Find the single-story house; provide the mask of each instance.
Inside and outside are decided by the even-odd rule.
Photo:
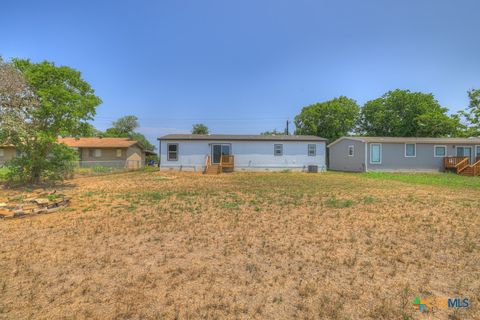
[[[322,171],[326,169],[325,157],[326,153],[326,139],[314,136],[280,135],[238,135],[216,134],[207,135],[187,134],[170,134],[159,138],[160,170],[171,169],[218,173],[226,169],[244,171],[277,171],[281,170],[302,171]]]
[[[125,168],[130,168],[132,169],[144,167],[145,163],[146,152],[144,146],[137,141],[126,138],[114,138],[92,137],[84,137],[82,138],[59,138],[57,142],[65,144],[70,147],[78,150],[80,162],[80,166],[84,167],[99,166]]]
[[[329,151],[329,168],[333,170],[358,172],[373,171],[441,171],[445,169],[446,160],[455,162],[467,158],[466,165],[472,165],[480,158],[480,138],[426,138],[404,137],[347,137],[340,138],[328,145]]]
[[[78,151],[79,159],[79,165],[82,167],[103,166],[107,167],[128,168],[134,169],[144,167],[146,155],[155,154],[154,152],[146,150],[142,144],[137,141],[126,138],[111,138],[93,137],[69,138],[59,138],[58,142],[66,145]],[[17,154],[15,147],[11,145],[0,146],[0,166],[5,164],[5,162],[14,158]]]
[[[17,155],[16,150],[14,146],[12,145],[0,145],[0,167],[1,167],[8,161],[12,159]]]

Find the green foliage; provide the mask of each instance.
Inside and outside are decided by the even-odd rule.
[[[311,105],[303,108],[300,114],[296,116],[294,121],[296,128],[295,134],[300,135],[314,135],[326,138],[330,141],[332,141],[351,132],[354,128],[359,114],[359,107],[355,101],[344,96],[328,101]]]
[[[267,136],[278,135],[284,135],[287,133],[285,132],[277,131],[277,129],[273,129],[272,131],[266,131],[259,134]]]
[[[2,130],[0,137],[0,143],[8,142],[15,146],[20,155],[9,163],[9,179],[21,182],[37,183],[43,180],[54,180],[63,179],[71,173],[71,161],[75,159],[76,152],[64,146],[57,143],[57,136],[82,136],[88,128],[87,121],[92,120],[97,106],[102,102],[96,95],[90,85],[81,78],[80,72],[65,66],[58,66],[50,62],[33,63],[28,60],[20,59],[13,59],[4,69],[15,70],[16,75],[7,77],[5,81],[0,81],[6,88],[15,87],[14,92],[10,91],[0,90],[0,101],[9,101],[0,107],[0,126]]]
[[[203,124],[199,123],[200,124],[194,124],[192,127],[192,134],[209,134],[209,130],[207,126]]]
[[[122,137],[126,137],[132,134],[139,126],[138,119],[136,116],[132,115],[129,115],[122,117],[112,123],[112,128],[107,129],[106,134],[112,136]]]
[[[149,142],[143,134],[133,131],[139,127],[138,118],[133,115],[128,115],[123,117],[122,117],[112,123],[112,127],[107,129],[101,136],[108,137],[123,137],[132,139],[137,141],[144,146],[146,150],[155,151],[155,146]]]
[[[33,159],[24,155],[14,158],[8,162],[8,171],[6,175],[7,180],[14,182],[18,182],[23,183],[27,181],[32,183],[31,175],[37,168],[41,168],[37,182],[42,181],[51,181],[62,180],[73,177],[74,168],[78,157],[77,152],[66,145],[54,143],[50,145],[50,150],[45,158],[38,158]]]
[[[468,137],[471,136],[480,136],[480,89],[473,89],[467,92],[470,100],[467,110],[459,112],[459,117],[463,117],[466,123],[460,135]]]
[[[371,136],[428,137],[454,136],[461,126],[458,117],[449,117],[447,114],[448,109],[441,107],[432,94],[428,94],[397,89],[389,92],[377,99],[369,101],[362,107],[358,129],[359,133]]]

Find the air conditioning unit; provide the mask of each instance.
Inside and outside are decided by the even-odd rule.
[[[308,165],[308,172],[311,173],[318,173],[318,165]]]

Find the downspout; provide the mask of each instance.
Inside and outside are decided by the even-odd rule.
[[[368,142],[366,141],[364,141],[365,145],[365,172],[368,172]]]

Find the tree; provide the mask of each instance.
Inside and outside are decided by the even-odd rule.
[[[12,143],[21,155],[9,163],[11,178],[32,183],[38,183],[42,180],[50,179],[55,180],[64,177],[75,157],[75,152],[63,145],[58,145],[57,136],[77,136],[82,135],[87,127],[85,123],[93,118],[96,108],[101,102],[89,84],[81,78],[80,72],[65,66],[57,66],[51,62],[34,63],[24,59],[14,59],[9,63],[1,62],[3,73],[0,83],[3,88],[0,92],[0,143]]]
[[[355,100],[350,99],[344,96],[342,96],[325,102],[313,104],[303,108],[300,114],[296,116],[294,122],[296,127],[295,134],[300,135],[314,135],[326,138],[330,141],[332,141],[342,136],[346,135],[354,129],[359,113],[359,108]]]
[[[192,127],[192,134],[209,134],[209,130],[207,126],[203,124],[199,123],[200,124],[194,124]]]
[[[266,131],[259,134],[262,135],[269,136],[274,135],[282,135],[286,134],[286,132],[282,132],[277,130],[278,129],[274,129],[271,131]]]
[[[134,131],[136,129],[139,127],[138,119],[136,116],[132,115],[129,115],[122,117],[112,123],[112,128],[107,129],[107,131],[106,131],[108,135],[112,135],[120,137],[127,137],[131,135]]]
[[[470,100],[468,108],[464,111],[460,111],[458,117],[463,118],[465,123],[463,126],[463,130],[461,130],[461,135],[469,137],[470,136],[480,136],[480,89],[473,89],[467,92]]]
[[[103,135],[103,136],[108,137],[127,137],[131,139],[139,142],[148,150],[153,151],[155,150],[155,146],[149,142],[143,134],[133,131],[140,126],[139,122],[137,117],[133,115],[128,115],[123,117],[122,117],[117,120],[112,122],[112,127],[107,129]]]
[[[451,117],[447,115],[448,109],[441,106],[432,94],[428,94],[397,89],[386,93],[382,97],[366,102],[361,111],[358,128],[359,133],[372,136],[391,136],[414,137],[435,137],[455,135],[460,125],[458,117],[454,116]]]

